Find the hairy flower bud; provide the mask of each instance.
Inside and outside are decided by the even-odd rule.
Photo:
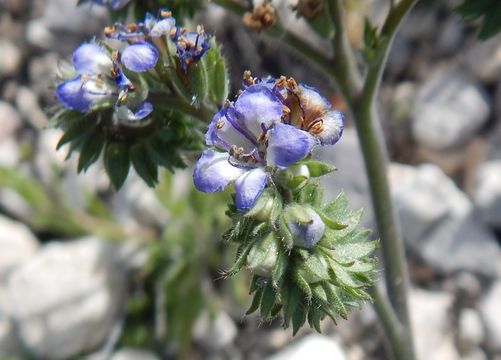
[[[323,236],[325,232],[325,225],[320,217],[312,208],[304,206],[292,206],[288,208],[288,227],[291,233],[295,245],[301,247],[312,248]]]
[[[278,242],[273,232],[270,232],[269,234],[259,241],[258,241],[256,245],[252,247],[247,257],[247,264],[249,268],[257,274],[263,276],[269,276],[271,272],[276,265],[278,256],[279,246]]]

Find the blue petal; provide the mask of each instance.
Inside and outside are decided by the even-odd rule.
[[[249,87],[239,96],[235,103],[235,108],[240,115],[247,129],[257,138],[263,133],[263,125],[267,130],[273,123],[280,122],[283,112],[283,106],[279,98],[265,85],[256,84]]]
[[[267,173],[261,168],[256,168],[249,171],[239,177],[235,183],[235,198],[236,208],[241,211],[248,210],[253,207],[253,206],[265,188],[268,178]]]
[[[322,145],[332,145],[336,143],[340,138],[343,132],[344,126],[344,114],[337,110],[331,110],[326,113],[323,118],[323,131],[317,135]]]
[[[149,102],[145,102],[134,112],[124,105],[117,108],[116,110],[116,114],[119,120],[127,121],[132,122],[141,120],[150,115],[153,110],[153,105]]]
[[[131,1],[129,0],[110,0],[110,5],[112,9],[117,10],[123,7],[128,3]]]
[[[247,171],[233,166],[228,162],[229,154],[227,153],[219,153],[207,149],[202,154],[195,166],[193,174],[193,179],[195,187],[200,191],[210,193],[223,190],[230,182],[235,180]]]
[[[79,76],[71,80],[66,81],[58,85],[55,91],[55,94],[60,103],[65,107],[69,109],[74,109],[79,111],[84,112],[88,110],[92,102],[85,95],[82,84],[81,77]]]
[[[315,141],[309,134],[290,125],[284,124],[276,124],[269,132],[267,154],[267,165],[274,165],[280,168],[287,168],[305,157],[310,151],[315,142]]]
[[[243,148],[246,153],[249,153],[257,147],[257,143],[242,127],[236,117],[232,116],[228,108],[223,108],[214,116],[210,124],[207,132],[205,136],[206,144],[210,146],[215,146],[228,151],[232,145],[235,145]]]
[[[171,18],[166,18],[159,21],[153,26],[149,34],[150,36],[157,37],[170,34],[171,30],[175,28],[175,23],[176,23],[174,18],[170,17]]]
[[[321,240],[325,232],[325,225],[321,218],[314,210],[308,208],[305,210],[309,213],[310,222],[307,224],[302,224],[295,222],[289,222],[288,226],[294,240],[295,245],[304,247],[309,248],[313,247],[317,242]]]
[[[121,57],[121,61],[124,66],[128,69],[135,72],[143,72],[152,69],[156,64],[159,56],[158,52],[156,48],[150,44],[145,42],[136,43],[129,46],[122,52]]]
[[[73,64],[77,72],[81,74],[109,74],[113,66],[113,62],[109,56],[101,47],[96,44],[90,43],[84,43],[73,52],[72,59]]]

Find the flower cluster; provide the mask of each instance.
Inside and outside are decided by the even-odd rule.
[[[295,80],[282,77],[278,79],[255,79],[248,73],[244,73],[245,88],[234,103],[228,103],[213,117],[206,135],[206,143],[210,148],[204,151],[195,168],[193,177],[195,185],[200,191],[208,192],[221,191],[231,182],[235,180],[236,206],[240,211],[250,210],[271,179],[271,175],[277,170],[285,170],[308,156],[315,145],[331,145],[336,143],[342,134],[344,117],[341,112],[331,109],[330,103],[314,89],[303,85],[298,85]]]
[[[105,28],[103,39],[83,43],[73,52],[71,66],[60,66],[60,82],[56,86],[55,95],[60,104],[54,111],[53,123],[66,131],[58,146],[71,143],[70,152],[76,149],[80,150],[79,171],[87,169],[104,152],[105,163],[109,159],[106,169],[115,188],[119,188],[127,176],[130,162],[147,184],[152,186],[158,181],[157,165],[170,169],[184,165],[182,151],[201,148],[201,129],[206,126],[206,116],[195,126],[198,107],[216,107],[208,101],[221,103],[227,94],[227,71],[219,49],[213,49],[208,56],[203,56],[210,51],[209,37],[199,25],[195,32],[176,26],[176,21],[169,10],[161,9],[155,16],[147,12],[141,22],[125,24],[118,22]],[[118,157],[123,166],[117,167],[113,165],[112,155]],[[208,82],[210,68],[213,72]]]

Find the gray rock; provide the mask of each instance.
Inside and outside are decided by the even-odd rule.
[[[499,266],[501,258],[501,253],[495,237],[486,227],[475,218],[471,202],[439,168],[434,165],[427,164],[416,167],[398,164],[391,164],[389,174],[392,187],[392,195],[401,221],[404,238],[408,247],[417,254],[435,270],[445,273],[451,273],[466,270],[494,278],[499,274]]]
[[[131,170],[122,190],[115,195],[112,201],[112,211],[116,218],[122,223],[131,226],[133,225],[140,226],[140,224],[159,225],[164,226],[168,219],[168,213],[157,197],[154,191],[146,185],[142,179],[132,170]]]
[[[454,338],[448,314],[451,309],[453,301],[453,296],[445,292],[434,292],[417,289],[413,289],[410,293],[410,312],[415,346],[418,359],[451,360],[460,358],[456,350],[454,344]]]
[[[443,150],[461,146],[467,142],[486,122],[490,113],[489,103],[484,92],[475,81],[458,70],[440,69],[430,75],[419,91],[414,105],[412,129],[414,136],[418,142],[435,150]]]
[[[233,342],[237,334],[237,329],[235,324],[229,315],[222,311],[218,311],[216,314],[212,315],[207,311],[205,311],[200,314],[195,323],[193,330],[193,336],[195,340],[207,348],[217,350],[229,345]]]
[[[279,352],[269,357],[268,360],[309,360],[313,359],[318,360],[343,360],[347,359],[346,355],[338,340],[334,338],[330,338],[326,336],[314,334],[315,335],[308,335],[291,344]]]
[[[499,310],[501,307],[501,281],[497,281],[491,288],[480,305],[480,311],[483,319],[486,326],[488,342],[488,346],[494,351],[501,351],[501,316],[499,316]]]
[[[15,76],[21,64],[22,57],[21,52],[17,46],[11,42],[5,39],[0,38],[0,53],[3,56],[0,56],[0,79],[4,77],[11,76]]]
[[[125,276],[115,258],[115,247],[104,241],[94,238],[83,238],[70,242],[53,242],[41,249],[36,255],[12,272],[7,282],[6,291],[9,315],[14,321],[20,338],[26,348],[37,358],[64,359],[72,357],[82,352],[91,350],[101,343],[109,331],[120,308],[125,290]]]
[[[353,128],[347,128],[338,143],[334,146],[317,147],[314,151],[314,157],[322,160],[337,167],[338,170],[321,178],[320,182],[324,188],[325,192],[325,202],[332,200],[342,191],[344,191],[348,199],[352,209],[364,208],[364,214],[362,220],[362,224],[367,227],[374,228],[373,214],[369,189],[362,154],[356,132]]]
[[[26,261],[31,258],[38,248],[38,240],[30,230],[23,224],[0,215],[0,280],[4,279],[9,271],[16,266]]]
[[[16,99],[16,105],[21,115],[35,128],[42,129],[46,126],[48,121],[47,117],[40,107],[37,95],[30,88],[22,86],[17,90]]]
[[[448,55],[453,53],[457,50],[460,45],[463,38],[463,23],[459,16],[450,16],[444,23],[439,32],[436,45],[436,49],[439,54],[444,55]]]
[[[483,324],[480,315],[477,310],[471,309],[463,309],[459,315],[458,333],[459,347],[462,353],[468,353],[472,351],[480,345],[483,341],[485,336],[484,331]]]
[[[104,21],[106,9],[96,6],[81,6],[77,7],[74,3],[63,0],[46,0],[43,12],[42,17],[30,20],[26,25],[26,37],[29,43],[40,48],[67,53],[71,51],[73,46],[87,36],[100,33],[105,25]],[[67,41],[62,42],[60,39],[63,34]]]
[[[110,360],[160,360],[160,358],[152,352],[139,349],[131,348],[124,348],[114,353]]]
[[[501,35],[498,35],[486,41],[480,41],[474,42],[474,45],[470,48],[466,54],[466,63],[476,77],[486,82],[490,82],[495,83],[501,80]]]
[[[54,89],[53,89],[58,68],[58,62],[60,61],[60,57],[56,54],[51,52],[45,54],[37,57],[32,57],[29,62],[28,71],[30,82],[30,89],[34,91],[43,101],[50,104],[55,103]]]
[[[0,117],[2,126],[0,128],[0,142],[12,136],[18,130],[21,125],[21,120],[19,115],[13,106],[6,102],[0,101]]]
[[[501,160],[500,160],[483,163],[478,169],[473,200],[483,220],[487,223],[494,227],[501,228]]]
[[[0,358],[4,359],[3,358],[8,355],[10,356],[21,355],[20,353],[21,345],[15,334],[14,328],[12,323],[8,316],[6,300],[4,295],[5,291],[2,284],[0,282]]]

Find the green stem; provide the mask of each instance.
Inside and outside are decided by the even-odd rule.
[[[197,119],[201,121],[206,126],[217,111],[215,105],[204,102],[196,105],[187,102],[180,96],[172,96],[172,94],[163,93],[159,92],[149,92],[148,98],[152,103],[161,105],[166,106],[175,110],[180,111]]]

